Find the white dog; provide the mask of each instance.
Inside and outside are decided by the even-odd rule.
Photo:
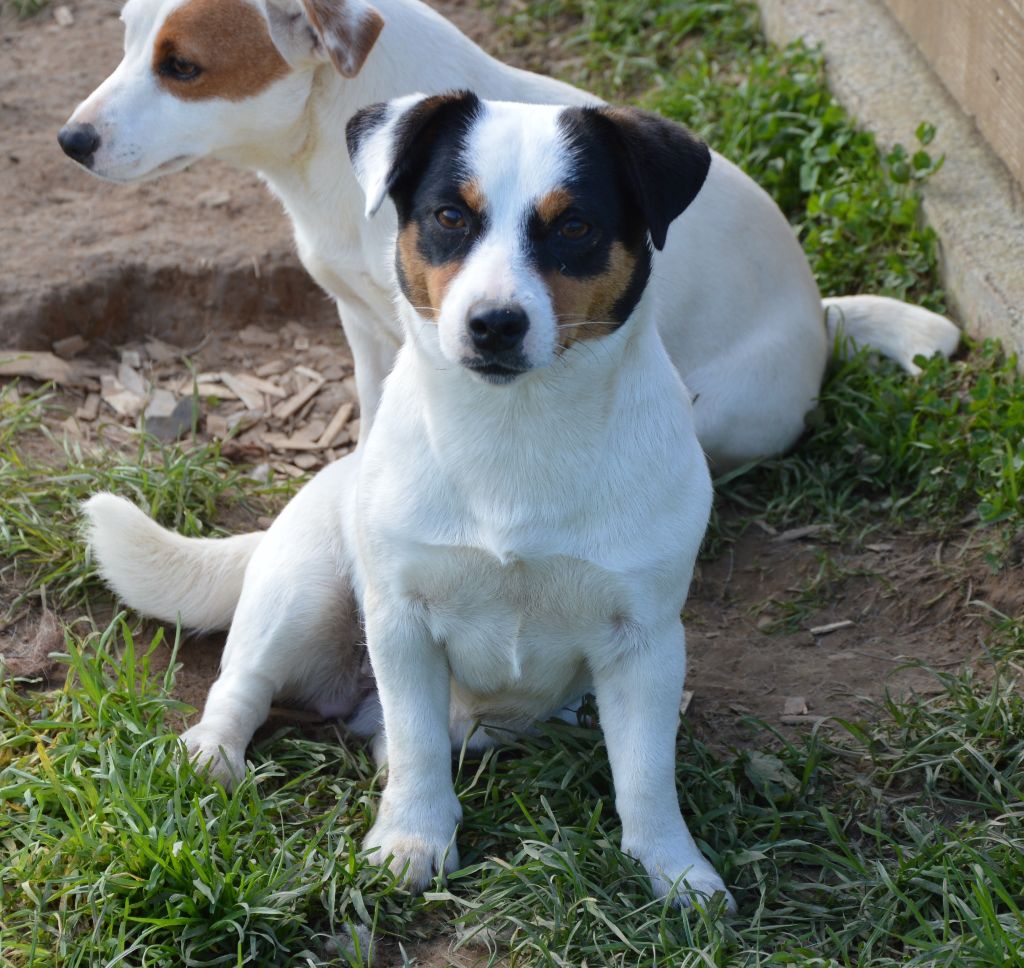
[[[126,29],[124,58],[112,75],[78,107],[59,136],[63,150],[97,176],[123,183],[175,171],[207,155],[259,172],[292,217],[300,258],[317,282],[334,296],[354,355],[363,433],[370,428],[384,377],[393,363],[402,335],[393,310],[389,272],[379,255],[396,228],[392,210],[369,224],[361,218],[361,195],[344,152],[343,133],[347,120],[365,105],[412,92],[468,88],[490,98],[576,105],[597,103],[595,98],[560,82],[502,65],[417,0],[275,0],[128,0],[122,13]],[[694,396],[697,434],[716,472],[761,456],[783,453],[797,438],[818,393],[834,328],[841,321],[850,340],[877,347],[913,372],[915,354],[950,353],[958,343],[958,329],[942,317],[893,300],[863,295],[822,301],[791,228],[770,198],[734,165],[714,153],[705,188],[685,223],[669,230],[660,270],[652,280],[660,305],[659,328],[668,352]]]
[[[405,341],[385,388],[372,432],[356,454],[326,469],[289,505],[254,552],[219,678],[211,691],[201,722],[184,734],[191,753],[227,781],[244,769],[244,748],[275,695],[291,695],[350,716],[364,730],[378,715],[373,698],[358,696],[353,675],[338,682],[338,625],[348,622],[347,589],[353,587],[361,607],[385,728],[388,782],[366,846],[417,889],[458,863],[454,836],[462,812],[451,785],[451,746],[493,742],[567,708],[589,689],[596,695],[614,779],[624,850],[642,862],[658,895],[731,897],[686,830],[675,787],[675,742],[685,669],[685,641],[680,615],[710,510],[711,480],[694,428],[690,398],[658,335],[660,254],[669,223],[693,221],[712,161],[709,150],[679,126],[631,109],[558,107],[486,102],[467,94],[408,97],[361,111],[348,126],[350,146],[371,217],[389,194],[399,213],[395,260]],[[92,515],[131,510],[126,502],[106,494],[91,501]],[[155,581],[164,565],[151,562]]]

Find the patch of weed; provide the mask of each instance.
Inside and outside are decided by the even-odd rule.
[[[940,692],[926,700],[888,698],[872,726],[838,723],[789,742],[764,730],[764,748],[715,754],[683,728],[677,782],[695,837],[737,893],[741,915],[729,920],[701,910],[682,912],[650,897],[638,865],[620,852],[606,752],[598,730],[549,723],[538,738],[457,765],[456,785],[465,809],[461,869],[422,898],[410,897],[356,849],[376,807],[378,783],[366,752],[337,735],[327,744],[285,729],[253,748],[253,771],[232,795],[194,776],[167,730],[173,670],[154,676],[147,659],[161,638],[143,648],[120,617],[99,633],[67,635],[69,686],[35,696],[0,683],[0,943],[11,966],[111,964],[365,965],[353,948],[427,934],[457,922],[464,942],[490,945],[494,965],[709,965],[990,966],[1016,963],[1024,952],[1020,886],[1024,881],[1024,707],[1019,692],[1021,624],[1009,621],[992,641],[1002,654],[979,676],[935,674]]]
[[[159,522],[191,537],[221,533],[213,522],[217,513],[234,504],[255,507],[276,491],[247,479],[244,470],[220,457],[220,442],[165,445],[141,434],[134,455],[100,447],[87,447],[78,441],[55,438],[46,421],[53,401],[45,390],[22,397],[13,385],[0,389],[0,574],[8,581],[17,581],[22,597],[47,592],[52,600],[63,603],[81,602],[85,593],[100,590],[80,537],[80,502],[100,491],[112,491],[132,500]],[[46,448],[28,446],[31,435],[49,444]]]

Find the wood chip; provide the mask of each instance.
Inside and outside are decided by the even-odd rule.
[[[782,715],[790,717],[797,716],[805,716],[808,712],[808,707],[805,698],[801,696],[785,697],[782,711]]]
[[[327,448],[332,446],[351,419],[355,406],[350,402],[344,402],[337,410],[317,442],[317,446],[321,448]]]
[[[89,393],[82,405],[77,408],[75,413],[75,417],[80,420],[84,420],[88,422],[94,421],[98,416],[101,400],[99,393]]]
[[[301,433],[290,436],[280,433],[266,432],[261,437],[267,445],[277,451],[289,451],[310,452],[317,451],[321,449],[317,442]]]
[[[53,17],[58,26],[65,28],[73,26],[75,21],[74,15],[71,9],[67,5],[56,6],[53,12]]]
[[[784,531],[776,535],[773,540],[781,543],[790,542],[813,536],[825,530],[827,526],[822,524],[813,524]]]
[[[148,356],[153,362],[160,364],[173,363],[181,355],[181,351],[159,339],[152,337],[145,342],[145,349]]]
[[[42,382],[53,382],[66,386],[82,386],[88,382],[73,365],[51,353],[19,350],[0,350],[0,377],[26,377]]]
[[[236,335],[240,342],[247,345],[270,347],[277,346],[279,342],[279,338],[277,334],[263,330],[253,325],[249,325],[238,331]]]
[[[314,375],[310,382],[301,390],[288,399],[277,405],[273,410],[273,414],[277,419],[286,420],[297,412],[319,392],[324,385],[324,381],[320,375],[304,367],[295,367],[296,371],[300,372],[305,371]]]
[[[227,418],[223,416],[215,414],[207,414],[205,418],[205,426],[208,434],[213,437],[222,440],[228,437],[230,429]]]
[[[293,478],[304,476],[305,472],[300,468],[292,464],[284,462],[273,462],[271,466],[280,473]]]
[[[854,625],[853,620],[842,620],[836,622],[814,627],[809,630],[811,635],[817,637],[826,635],[831,633]]]
[[[80,335],[76,334],[61,340],[54,341],[52,345],[53,352],[58,356],[64,359],[70,359],[80,354],[88,347],[89,343]]]
[[[126,362],[119,365],[117,372],[117,379],[125,390],[144,398],[148,392],[148,387],[146,382],[136,369]]]
[[[285,360],[279,359],[275,359],[261,365],[256,368],[255,372],[260,377],[264,377],[280,375],[289,369],[289,365]]]
[[[688,690],[684,690],[680,706],[680,711],[682,715],[686,715],[686,714],[694,696],[693,692]]]
[[[284,389],[276,384],[252,374],[246,373],[235,373],[234,379],[262,393],[279,398],[285,398],[288,394]]]
[[[196,390],[200,397],[215,397],[222,400],[235,400],[239,399],[237,394],[221,383],[197,383]]]
[[[262,392],[243,379],[229,372],[221,372],[220,381],[230,389],[245,405],[249,410],[262,412],[265,408],[265,403]]]
[[[113,375],[105,374],[101,379],[101,397],[119,416],[133,418],[143,411],[146,401],[145,397],[125,388]]]

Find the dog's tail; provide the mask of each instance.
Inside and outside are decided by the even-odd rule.
[[[82,509],[86,519],[85,536],[102,578],[125,603],[142,614],[169,622],[180,620],[183,626],[197,630],[225,629],[229,626],[239,599],[246,568],[265,532],[257,532],[222,538],[187,538],[160,526],[129,501],[109,493],[99,493],[83,503]]]
[[[854,350],[870,346],[900,364],[908,372],[916,376],[922,371],[913,361],[915,356],[931,357],[937,352],[948,358],[956,349],[960,340],[960,331],[954,323],[939,314],[892,298],[870,295],[858,295],[823,299],[828,336],[837,346],[850,345]]]

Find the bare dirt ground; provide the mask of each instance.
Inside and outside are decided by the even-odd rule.
[[[204,410],[203,434],[224,436],[231,419],[248,420],[249,403],[233,398],[222,374],[255,376],[281,391],[261,391],[272,417],[259,419],[226,449],[237,460],[280,474],[311,470],[349,450],[359,412],[353,407],[333,440],[322,442],[329,423],[352,397],[350,358],[331,304],[305,275],[293,253],[287,218],[254,176],[209,161],[164,180],[126,187],[103,184],[73,166],[57,149],[56,133],[77,102],[106,76],[119,59],[123,31],[112,0],[76,0],[71,26],[58,26],[49,10],[28,21],[0,21],[0,200],[0,347],[48,350],[54,341],[78,334],[89,343],[82,352],[92,389],[67,390],[68,418],[59,429],[87,443],[106,433],[129,443],[135,412],[118,414],[107,400],[119,387],[99,382],[104,373],[124,384],[134,378],[119,369],[125,363],[147,386],[184,394],[185,352],[219,389]],[[874,535],[853,546],[836,542],[826,532],[774,535],[757,527],[715,560],[701,565],[687,609],[692,699],[687,713],[700,737],[722,746],[749,742],[753,732],[744,717],[757,717],[783,731],[813,728],[822,717],[865,718],[887,689],[931,692],[933,680],[908,662],[950,670],[980,652],[988,606],[1010,615],[1024,610],[1024,589],[992,574],[970,533],[946,542],[910,534]],[[61,643],[58,631],[36,608],[0,626],[0,649],[24,674],[59,675],[44,656]],[[198,707],[218,667],[220,640],[191,638],[180,654],[179,696]],[[456,1],[435,4],[485,46],[496,49],[490,14]],[[300,394],[313,376],[324,382],[309,402],[283,419],[273,417],[274,408]],[[323,445],[302,450],[280,444],[303,435]],[[238,530],[264,526],[266,521],[238,519]],[[523,55],[534,68],[543,55],[534,50]],[[515,61],[515,51],[496,51]]]

